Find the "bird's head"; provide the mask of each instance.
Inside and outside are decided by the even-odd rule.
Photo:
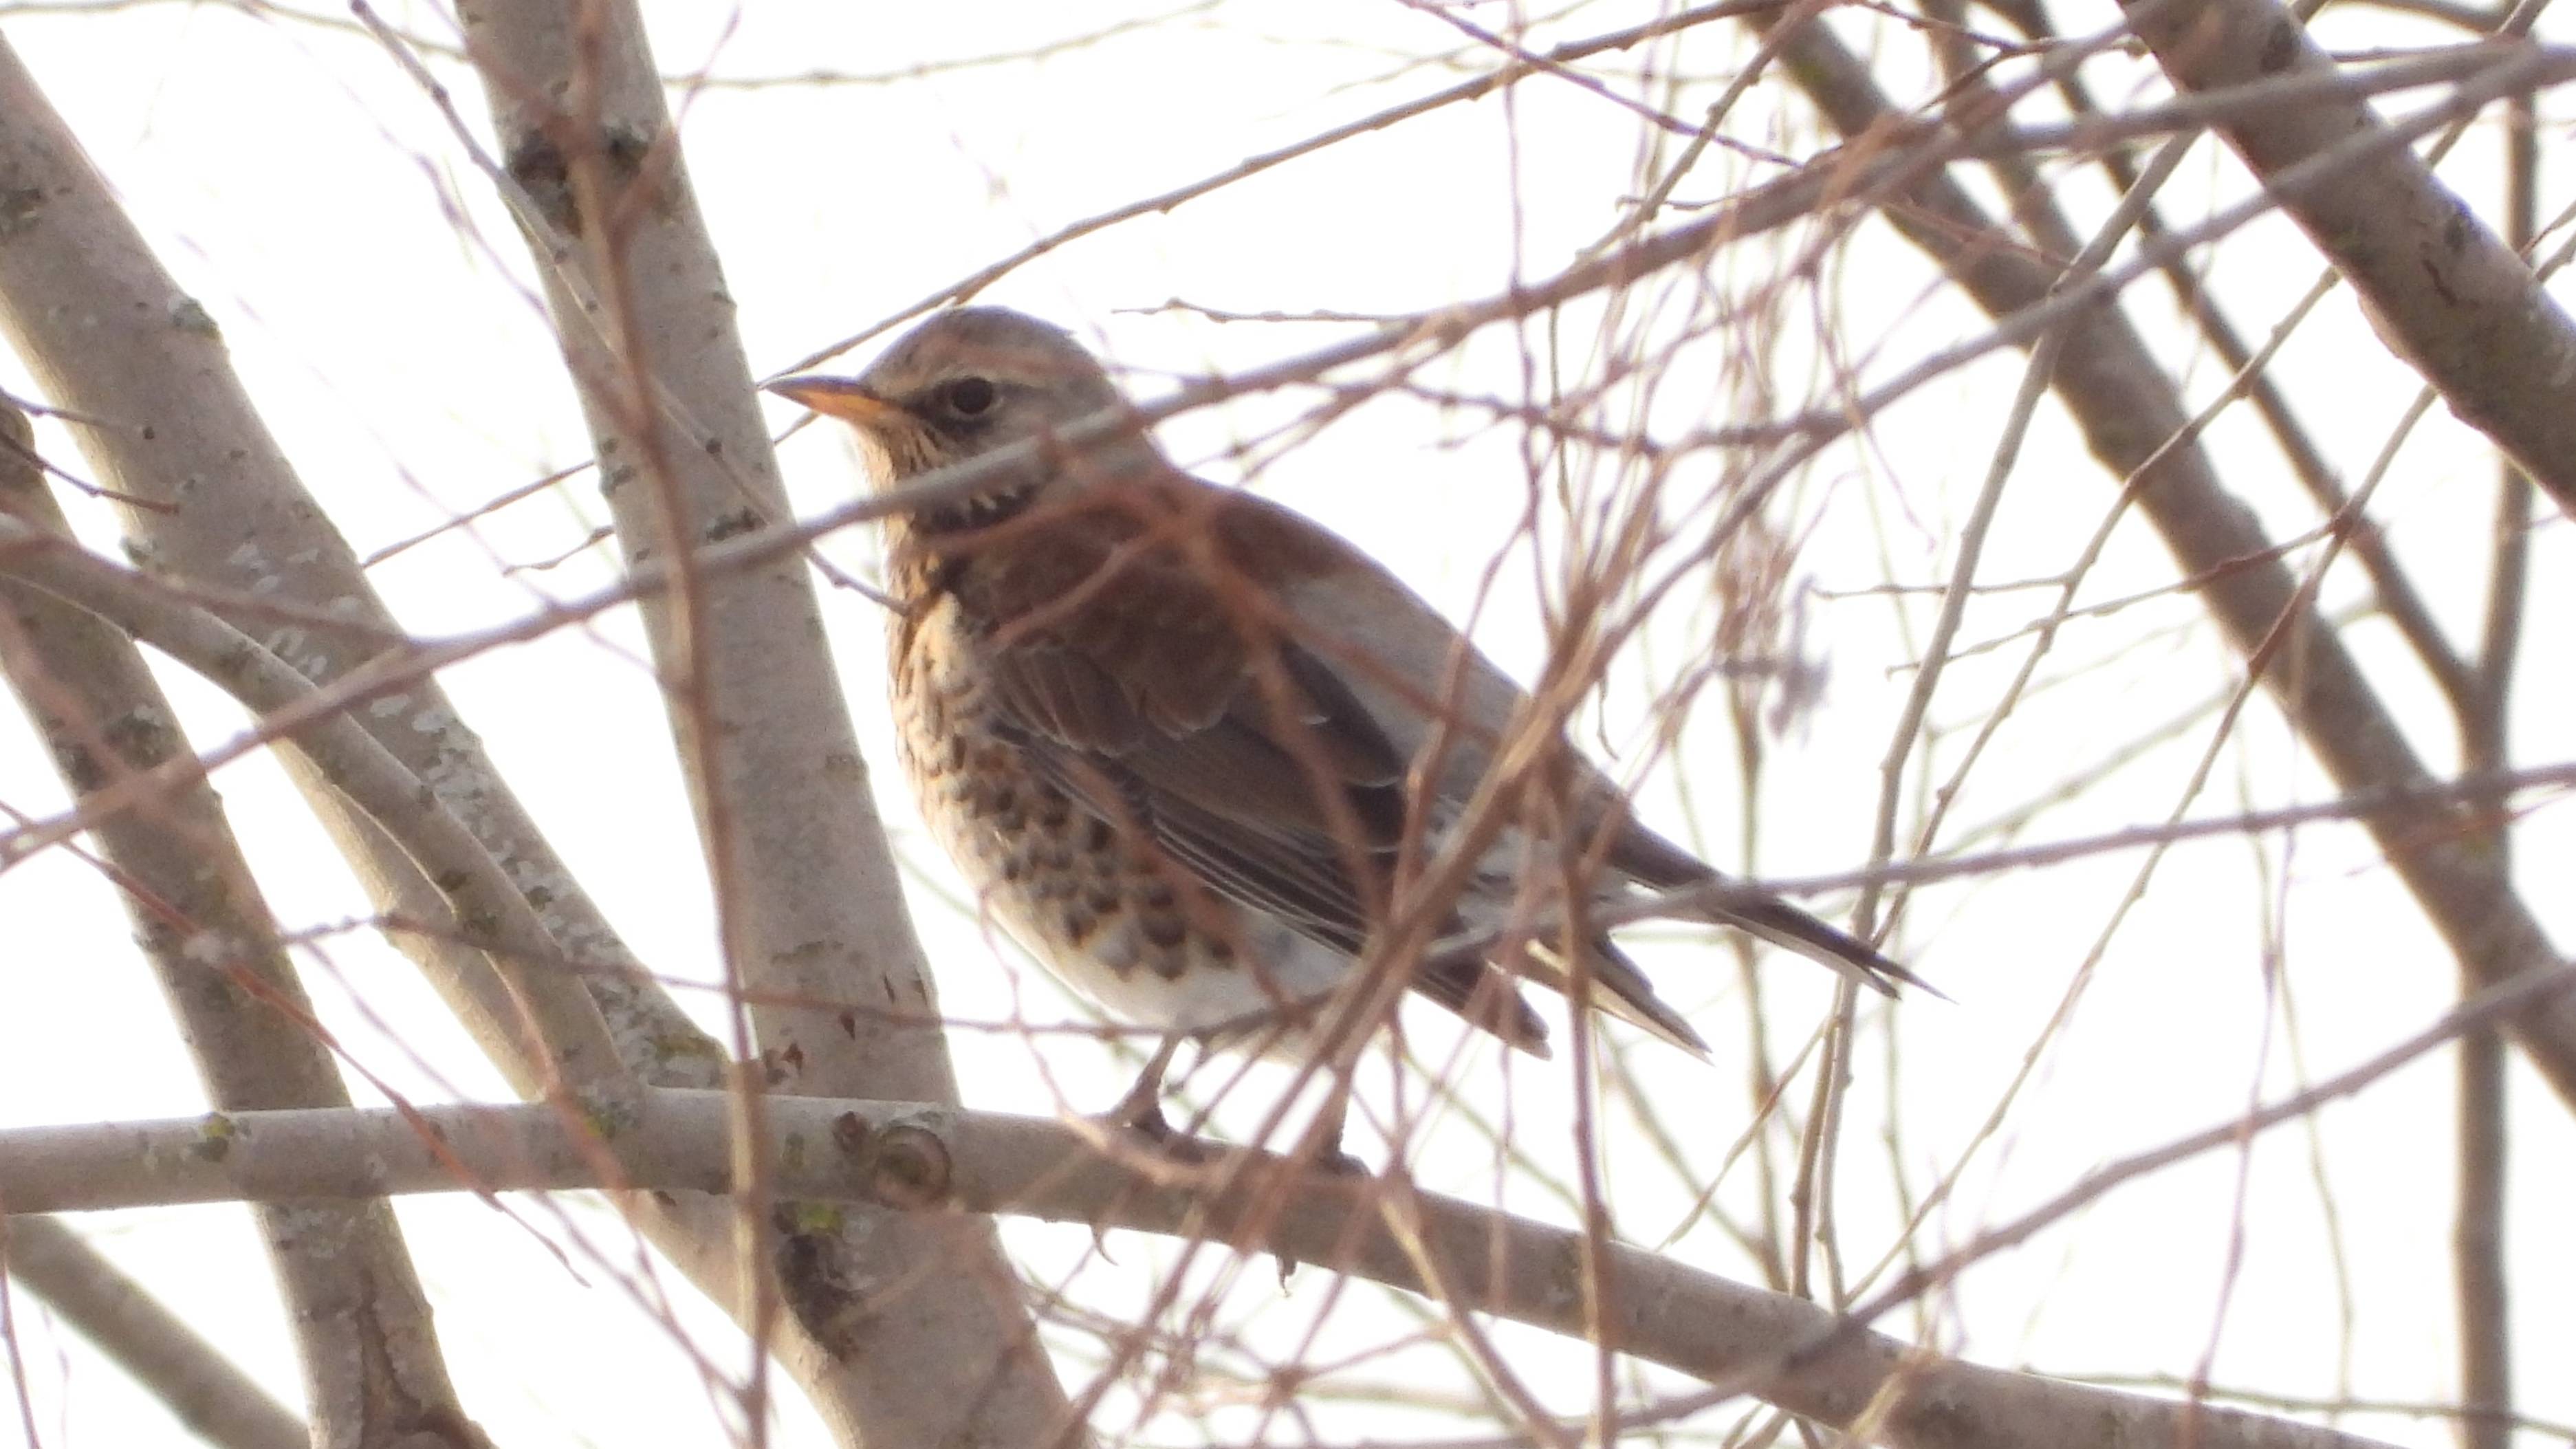
[[[966,307],[939,314],[909,332],[856,378],[809,375],[769,383],[769,390],[851,425],[878,462],[882,485],[891,488],[1014,444],[1064,436],[1088,420],[1095,428],[1126,404],[1102,366],[1063,329],[1024,314],[998,307]],[[1037,451],[977,481],[970,496],[924,509],[921,521],[934,528],[978,527],[1019,512],[1046,493],[1084,486],[1154,464],[1152,444],[1132,430],[1083,442],[1052,458]]]

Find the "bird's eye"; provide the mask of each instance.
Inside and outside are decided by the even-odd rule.
[[[985,377],[969,376],[948,383],[942,390],[942,399],[949,412],[960,417],[973,417],[983,414],[995,404],[998,394],[995,385]]]

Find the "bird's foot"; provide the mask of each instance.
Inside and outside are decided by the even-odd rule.
[[[1367,1177],[1373,1175],[1368,1165],[1336,1144],[1330,1147],[1316,1158],[1314,1165],[1319,1172],[1341,1177]]]
[[[1327,1102],[1293,1155],[1300,1163],[1321,1174],[1345,1178],[1371,1176],[1371,1171],[1362,1161],[1345,1151],[1342,1144],[1348,1106],[1347,1099],[1337,1096]]]
[[[1176,1035],[1165,1039],[1117,1104],[1093,1120],[1113,1132],[1128,1134],[1140,1139],[1165,1158],[1182,1162],[1200,1162],[1207,1155],[1196,1143],[1175,1130],[1162,1111],[1163,1081],[1171,1059],[1182,1039]]]
[[[1159,1156],[1176,1162],[1193,1163],[1204,1161],[1207,1154],[1197,1141],[1174,1128],[1162,1110],[1158,1094],[1139,1099],[1132,1094],[1093,1120],[1111,1131],[1137,1139]]]

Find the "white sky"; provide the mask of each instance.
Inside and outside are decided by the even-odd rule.
[[[0,8],[6,34],[183,284],[209,309],[289,457],[363,553],[585,456],[586,441],[515,236],[432,109],[370,40],[201,4],[65,16]],[[1387,3],[1230,3],[1064,55],[873,86],[702,91],[679,102],[690,171],[722,252],[755,370],[771,371],[1058,227],[1453,80],[1448,66],[1395,75],[1401,56],[1452,49],[1445,26]],[[2212,1379],[2293,1396],[2336,1394],[2341,1321],[2310,1157],[2327,1161],[2353,1285],[2349,1392],[2397,1402],[2451,1397],[2449,1068],[2436,1057],[2256,1148],[2237,1213],[2239,1159],[2219,1154],[2131,1187],[1971,1274],[1943,1305],[1941,1337],[1985,1364],[2188,1376],[2215,1344]],[[1154,393],[1173,375],[1275,359],[1342,333],[1140,313],[1173,297],[1219,309],[1417,310],[1545,274],[1610,223],[1637,151],[1635,117],[1568,86],[1532,82],[1064,249],[989,294],[1068,324]],[[2095,1165],[2222,1120],[2296,1080],[2279,1026],[2265,1034],[2258,923],[2281,900],[2303,1061],[2324,1076],[2416,1029],[2448,1003],[2450,961],[2356,830],[2178,848],[2113,941],[2085,1001],[1927,1239],[1956,1239],[2048,1198]],[[443,679],[575,869],[657,970],[691,980],[715,974],[698,852],[631,617],[460,666]],[[1839,1199],[1858,1255],[1888,1239],[1884,1102],[1902,1101],[1905,1164],[1918,1185],[1966,1148],[2136,874],[2123,855],[1927,892],[1899,952],[1959,1001],[1901,1007],[1901,1051],[1865,1041]],[[668,1334],[499,1215],[459,1197],[401,1204],[467,1404],[501,1442],[662,1443],[712,1438],[714,1411]],[[204,1104],[105,884],[59,851],[0,875],[0,1126],[186,1113]],[[1380,401],[1267,465],[1257,484],[1344,532],[1462,617],[1520,486],[1519,438],[1464,413]],[[2004,356],[1933,385],[1814,471],[1798,504],[1818,525],[1800,566],[1822,590],[1940,578],[2021,369]],[[1866,853],[1880,759],[1930,607],[1817,599],[1804,646],[1832,671],[1823,706],[1772,743],[1759,869],[1786,876],[1846,868]],[[2168,599],[2075,627],[2044,676],[2119,652],[2116,662],[2025,704],[1958,806],[1958,827],[2004,813],[2235,681],[2236,663],[2189,603]],[[735,76],[883,70],[1034,45],[1121,19],[1115,4],[912,5],[651,5],[664,70]],[[497,575],[573,547],[603,510],[582,482],[375,571],[399,618],[425,636],[487,624],[606,580],[598,552],[551,573]],[[2524,1411],[2576,1422],[2576,1336],[2549,1290],[2576,1277],[2564,1206],[2576,1193],[2576,1129],[2516,1060],[2512,1246]],[[80,1225],[291,1403],[290,1351],[244,1214],[195,1208],[88,1218]],[[502,1092],[403,961],[362,933],[328,942],[325,1018],[367,1065],[421,1099]],[[2491,462],[2467,433],[2440,417],[2421,429],[2373,508],[2456,631],[2475,621]],[[1648,953],[1667,995],[1717,1026],[1714,1069],[1641,1045],[1637,1065],[1695,1165],[1712,1169],[1748,1116],[1731,957],[1679,940]],[[2337,296],[2280,364],[2337,465],[2357,478],[2415,387]],[[313,928],[369,910],[269,761],[250,759],[218,780],[285,921]],[[2044,414],[1991,546],[1990,580],[2052,574],[2097,521],[2110,493],[2057,414]],[[1977,327],[1880,229],[1842,267],[1840,329],[1883,373]],[[23,1338],[45,1443],[167,1443],[181,1431],[74,1337],[40,1327]],[[2567,529],[2540,530],[2517,739],[2524,764],[2563,760],[2570,656]],[[1065,1020],[1064,1000],[925,894],[916,903],[950,1012]],[[2049,840],[2163,819],[2208,738],[2205,721],[2027,832]],[[2200,814],[2330,795],[2260,703],[2222,754]],[[2303,242],[2272,222],[2231,251],[2214,282],[2256,337],[2317,270]],[[873,606],[843,594],[828,604],[888,818],[909,832],[912,812],[887,755]],[[1043,1113],[1056,1105],[1020,1039],[961,1033],[955,1044],[974,1106]],[[1723,720],[1705,710],[1681,750],[1713,858],[1736,868],[1736,789]],[[2517,863],[2531,906],[2570,940],[2570,821],[2545,807],[2523,822]],[[1675,1226],[1688,1194],[1625,1135],[1611,1150],[1622,1230],[1651,1244]],[[1564,1080],[1521,1066],[1507,1087],[1518,1142],[1548,1165],[1568,1163]],[[2438,769],[2450,762],[2447,726],[2379,623],[2352,632]],[[2277,539],[2314,521],[2239,418],[2215,434]],[[1185,463],[1267,430],[1311,398],[1248,401],[1165,430]],[[22,720],[0,711],[0,802],[41,815],[64,803]],[[1506,569],[1478,636],[1523,674],[1537,661],[1530,570]],[[1287,1342],[1323,1301],[1317,1273],[1280,1296],[1257,1273],[1229,1312],[1266,1341]],[[823,507],[859,485],[842,445],[816,431],[782,451],[800,506]],[[2130,522],[2086,595],[2106,600],[2170,581],[2169,559]],[[1772,962],[1775,1040],[1799,1041],[1829,998],[1823,974]],[[1956,665],[1932,717],[1974,721],[2019,660],[2009,651]],[[1577,1346],[1506,1333],[1532,1374],[1579,1408],[1587,1357]],[[1121,1083],[1087,1046],[1049,1043],[1076,1106],[1105,1106]],[[1137,1297],[1151,1250],[1133,1243],[1079,1281],[1103,1308]],[[1416,1170],[1489,1180],[1490,1147],[1451,1122]],[[1468,391],[1515,391],[1511,342],[1498,334],[1443,378]],[[1962,639],[2008,634],[2044,606],[2035,592],[1979,601]],[[239,728],[237,710],[169,673],[200,744]],[[1073,1263],[1088,1235],[1013,1227],[1043,1281]],[[1640,682],[1670,668],[1670,633],[1610,707],[1612,739],[1635,745]],[[2171,203],[2240,188],[2233,161],[2204,146]],[[1701,1228],[1673,1251],[1716,1272],[1751,1277],[1723,1237]],[[1326,1430],[1403,1437],[1430,1422],[1327,1408]],[[2485,206],[2495,171],[2482,136],[2447,174]],[[2408,1443],[2448,1443],[2442,1424],[2379,1415],[2353,1427]],[[1682,54],[1721,75],[1744,37],[1709,27]],[[1360,1370],[1372,1379],[1457,1375],[1429,1350]],[[1601,5],[1542,41],[1609,30],[1648,12]],[[1670,768],[1648,780],[1649,818],[1685,823]],[[2430,38],[2382,21],[2325,34],[2335,44]],[[1714,158],[1687,197],[1768,174]],[[452,35],[434,7],[387,5],[397,25]],[[1341,1330],[1358,1345],[1402,1320],[1365,1308]],[[2243,1225],[2243,1264],[2221,1308],[2230,1228]],[[112,547],[105,508],[76,505],[86,536]],[[1555,1202],[1517,1183],[1514,1209],[1562,1218]],[[777,1442],[821,1442],[793,1407]],[[480,108],[469,76],[440,63],[469,113]],[[2162,325],[2162,293],[2139,289],[2139,316]],[[1766,82],[1735,134],[1780,102]],[[2199,357],[2194,397],[2224,380]],[[1767,250],[1724,264],[1759,276]]]

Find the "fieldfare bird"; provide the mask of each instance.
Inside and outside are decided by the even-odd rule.
[[[1411,589],[1343,539],[1281,505],[1181,473],[1144,434],[1103,367],[1062,329],[1004,308],[967,307],[935,315],[856,378],[789,377],[771,390],[854,426],[888,488],[981,458],[988,462],[886,519],[893,694],[902,761],[928,824],[1004,927],[1065,983],[1118,1017],[1165,1033],[1165,1048],[1122,1107],[1140,1127],[1159,1127],[1159,1072],[1182,1037],[1294,1043],[1343,985],[1415,880],[1456,846],[1455,897],[1430,924],[1454,949],[1415,952],[1406,985],[1513,1045],[1544,1055],[1547,1029],[1517,988],[1523,978],[1571,991],[1580,971],[1595,1005],[1695,1054],[1706,1045],[1602,929],[1567,961],[1563,928],[1534,920],[1525,881],[1565,880],[1569,858],[1598,861],[1588,906],[1690,889],[1698,915],[1809,957],[1885,993],[1915,977],[1861,941],[1771,895],[1728,879],[1632,818],[1621,790],[1556,737],[1534,757],[1516,723],[1528,696]],[[1507,769],[1554,781],[1551,808],[1470,807],[1481,786]]]

